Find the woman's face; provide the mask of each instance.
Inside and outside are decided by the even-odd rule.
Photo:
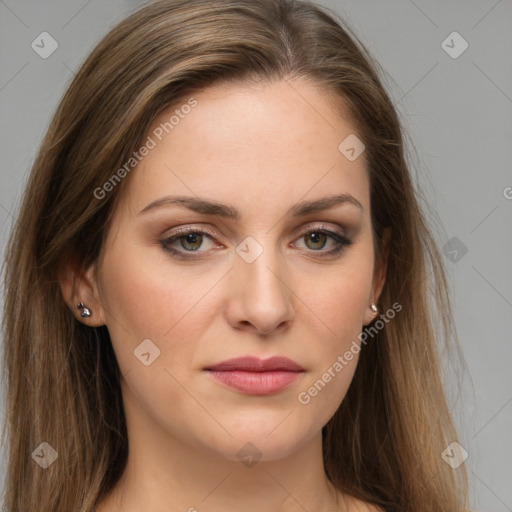
[[[358,333],[375,317],[368,305],[377,300],[383,283],[374,272],[374,254],[370,218],[369,185],[364,152],[354,159],[362,148],[352,138],[339,147],[355,130],[337,114],[326,93],[303,82],[282,81],[257,87],[226,85],[210,88],[182,103],[193,108],[172,107],[156,119],[144,141],[150,148],[130,175],[95,270],[97,303],[93,305],[96,322],[107,325],[123,377],[122,388],[128,425],[175,444],[182,443],[236,460],[252,442],[264,461],[285,457],[318,434],[343,400],[357,365]],[[261,373],[205,370],[226,360],[249,356],[265,360],[277,356],[289,358],[302,368],[301,372],[279,371]],[[352,347],[353,358],[340,367],[334,364]],[[187,201],[171,202],[177,196],[187,196]],[[177,118],[162,128],[177,109]],[[340,195],[338,202],[321,202]],[[308,392],[317,382],[316,392]]]

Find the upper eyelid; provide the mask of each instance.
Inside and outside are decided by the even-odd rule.
[[[325,221],[319,221],[319,224],[311,224],[298,230],[294,229],[293,231],[298,232],[298,234],[310,232],[312,230],[321,230],[330,231],[340,236],[349,237],[350,230],[339,225],[333,226],[329,226],[328,224],[334,224],[333,222]],[[212,237],[225,238],[225,236],[219,233],[217,230],[206,227],[200,225],[196,226],[192,224],[173,228],[168,235],[164,235],[164,238],[171,238],[176,236],[180,236],[181,233],[196,232],[204,232]]]
[[[176,228],[175,232],[165,236],[161,240],[161,242],[165,242],[174,239],[173,242],[186,235],[189,233],[200,233],[205,234],[213,241],[218,241],[219,236],[213,233],[207,228],[201,226],[196,228],[192,225],[187,225],[187,226]],[[297,236],[300,237],[316,231],[322,231],[327,233],[327,235],[332,237],[329,233],[343,239],[348,243],[352,243],[352,237],[342,229],[343,232],[338,232],[339,226],[337,228],[330,228],[323,223],[319,225],[311,225],[303,228]]]

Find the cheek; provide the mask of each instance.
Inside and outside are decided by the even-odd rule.
[[[372,281],[371,270],[371,261],[366,265],[363,259],[356,265],[342,265],[337,269],[315,279],[305,278],[297,294],[310,310],[311,321],[318,331],[318,336],[334,348],[341,348],[348,339],[358,335],[362,328],[365,313],[368,307]]]
[[[311,379],[304,383],[297,395],[297,406],[301,414],[306,418],[314,418],[313,423],[313,428],[317,428],[325,425],[335,413],[345,396],[352,381],[357,364],[357,359],[358,355],[354,355],[352,360],[343,364],[335,358],[320,371],[313,375]]]
[[[308,377],[304,382],[297,395],[298,407],[303,408],[302,413],[313,418],[316,425],[325,425],[336,411],[343,400],[351,383],[357,367],[360,352],[363,348],[358,337],[362,330],[361,315],[361,304],[365,302],[365,296],[361,293],[358,297],[351,293],[349,287],[342,290],[330,288],[330,297],[338,299],[321,303],[319,298],[313,303],[318,304],[318,316],[322,319],[316,321],[316,332],[311,332],[310,336],[316,340],[314,364]]]
[[[335,276],[331,275],[329,279],[320,279],[316,281],[319,286],[304,288],[301,296],[307,298],[303,301],[312,310],[304,309],[304,314],[310,317],[308,323],[309,335],[315,342],[315,364],[312,369],[311,376],[303,385],[297,398],[302,407],[314,409],[314,415],[323,422],[327,422],[342,401],[351,383],[362,347],[358,337],[362,330],[364,314],[368,305],[368,300],[371,290],[371,260],[366,261],[362,257],[357,265],[340,266]]]
[[[106,311],[108,329],[116,357],[122,374],[123,396],[130,403],[126,410],[136,415],[131,421],[146,415],[184,438],[191,436],[187,431],[191,423],[204,423],[207,419],[204,412],[183,387],[185,382],[187,390],[194,389],[197,384],[191,377],[197,377],[191,370],[196,364],[195,356],[198,348],[197,342],[213,314],[207,295],[219,278],[206,273],[202,276],[178,270],[169,271],[170,265],[164,265],[157,257],[152,264],[141,265],[141,261],[148,261],[147,255],[132,248],[128,257],[121,258],[113,250],[105,260],[102,267],[101,299]],[[179,417],[180,421],[176,421],[176,411],[180,411]],[[149,353],[145,363],[143,356]]]
[[[172,268],[166,260],[166,254],[158,255],[153,258],[148,258],[148,248],[137,249],[132,247],[127,257],[119,257],[113,250],[103,264],[102,273],[101,300],[110,319],[109,326],[119,324],[133,337],[162,337],[171,332],[182,322],[186,323],[187,317],[201,302],[218,280],[218,276],[210,273],[189,268],[185,271],[178,266]]]
[[[112,343],[122,374],[127,375],[131,370],[135,370],[133,378],[141,372],[141,378],[159,369],[160,373],[165,368],[178,377],[195,363],[194,356],[197,345],[194,341],[200,339],[215,312],[211,304],[211,292],[220,276],[206,271],[201,274],[190,269],[185,273],[177,267],[171,273],[170,266],[165,264],[164,258],[157,257],[151,263],[144,251],[132,248],[128,251],[112,250],[102,264],[100,288],[101,298]],[[154,353],[159,355],[147,369],[137,357],[137,353],[147,353],[146,346],[150,349],[152,359]],[[170,385],[164,377],[163,389]],[[155,387],[155,381],[153,376],[151,386]],[[120,257],[121,251],[129,256]]]

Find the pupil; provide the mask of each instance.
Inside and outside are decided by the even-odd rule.
[[[318,244],[322,245],[322,237],[326,236],[325,235],[324,233],[310,233],[309,235],[310,239],[313,244]],[[319,247],[314,247],[317,248]]]
[[[194,233],[190,233],[186,235],[185,236],[185,244],[187,245],[191,244],[192,245],[197,244],[197,240],[196,240],[199,235],[199,237],[202,236]],[[198,249],[198,247],[192,247],[192,250],[194,250]],[[199,244],[200,246],[200,242],[199,240]]]

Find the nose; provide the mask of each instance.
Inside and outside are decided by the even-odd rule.
[[[284,262],[270,248],[265,248],[262,253],[253,261],[249,263],[241,257],[236,255],[233,269],[229,274],[229,279],[226,285],[226,297],[225,312],[228,322],[233,328],[255,332],[262,335],[267,335],[279,330],[288,328],[294,320],[294,295],[292,291],[293,285],[289,281]]]

